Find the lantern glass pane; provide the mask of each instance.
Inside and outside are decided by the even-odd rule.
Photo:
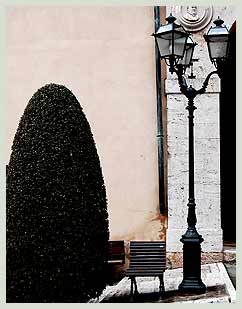
[[[228,40],[228,36],[209,36],[208,39],[209,42],[227,42]]]
[[[158,37],[165,40],[172,40],[173,36],[174,38],[174,40],[184,37],[186,38],[188,36],[184,36],[184,34],[183,33],[174,31],[173,33],[173,31],[171,32],[163,33],[156,36],[157,37]]]
[[[208,32],[208,36],[222,36],[226,35],[224,36],[228,35],[229,32],[228,31],[226,27],[215,27],[211,28]]]
[[[171,40],[167,40],[157,37],[156,39],[158,46],[160,54],[160,57],[163,57],[168,56],[172,54],[172,45]]]
[[[222,41],[220,42],[208,42],[208,46],[210,53],[211,60],[212,59],[218,58],[222,58],[226,57],[227,53],[227,46],[228,42],[226,41]]]
[[[188,35],[188,34],[184,29],[183,27],[174,23],[172,23],[160,27],[158,30],[155,34],[156,43],[157,43],[159,50],[161,58],[168,57],[166,56],[172,55],[177,58],[181,58],[183,56],[184,52],[184,48]]]
[[[181,37],[179,38],[174,40],[174,55],[178,57],[183,57],[184,52],[185,48],[186,40],[187,42],[187,37]]]
[[[181,64],[185,66],[189,66],[191,62],[192,59],[193,47],[189,46],[190,47],[186,48],[184,55],[184,56],[179,62],[179,64]]]
[[[156,35],[160,35],[158,36],[165,34],[163,33],[172,32],[173,28],[173,24],[171,23],[169,24],[165,24],[167,25],[162,26],[157,30]]]

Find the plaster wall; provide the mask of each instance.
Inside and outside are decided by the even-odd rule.
[[[11,145],[21,116],[29,100],[37,89],[48,83],[62,84],[72,90],[82,106],[89,122],[95,139],[100,159],[107,191],[111,239],[159,239],[163,237],[163,218],[159,215],[158,200],[158,178],[156,129],[157,123],[156,114],[155,65],[153,30],[154,24],[153,7],[129,7],[65,6],[8,6],[5,10],[5,27],[6,31],[5,52],[5,79],[6,165],[9,161]]]

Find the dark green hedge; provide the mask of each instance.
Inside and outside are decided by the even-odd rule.
[[[85,302],[89,299],[100,295],[106,284],[104,271],[109,238],[106,193],[99,159],[89,124],[75,96],[66,87],[54,84],[49,84],[38,90],[33,96],[29,102],[20,121],[13,143],[7,178],[7,302]]]

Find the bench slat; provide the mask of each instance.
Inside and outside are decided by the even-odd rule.
[[[132,273],[143,273],[141,272],[145,273],[143,272],[147,273],[160,272],[160,273],[164,272],[164,269],[159,268],[155,269],[157,268],[146,269],[148,268],[142,268],[138,269],[131,269],[127,272],[131,274]]]
[[[152,246],[145,245],[139,246],[135,246],[131,245],[130,248],[132,249],[133,248],[137,249],[146,248],[153,248],[158,249],[156,248],[165,249],[165,246],[158,245],[156,246],[152,245]]]
[[[164,259],[166,255],[164,254],[156,253],[158,254],[151,254],[147,253],[147,254],[145,253],[141,254],[137,254],[131,253],[130,256],[131,260],[132,258],[135,259],[145,259],[149,258],[150,259],[154,258],[155,259]]]
[[[149,274],[160,273],[160,274],[164,273],[165,269],[155,269],[151,270],[153,269],[149,270],[145,269],[142,269],[138,270],[129,270],[126,275],[130,276],[131,275],[144,273]]]
[[[145,255],[143,254],[148,255],[155,255],[159,254],[161,255],[165,255],[167,254],[163,251],[159,250],[155,251],[154,250],[150,251],[148,250],[144,251],[146,250],[140,251],[135,251],[131,250],[130,253],[131,256],[133,254],[138,255]]]
[[[140,251],[149,249],[147,250],[153,250],[151,249],[156,250],[165,251],[165,247],[155,247],[151,246],[153,247],[130,247],[130,250],[135,250]]]
[[[166,263],[166,261],[164,260],[156,260],[151,259],[147,260],[144,260],[146,261],[140,260],[131,260],[129,264],[131,265],[134,264],[140,264],[138,265],[143,264],[153,264]]]
[[[144,270],[142,271],[131,271],[127,272],[127,275],[130,276],[134,276],[138,277],[136,276],[145,277],[150,277],[162,275],[165,272],[162,270],[158,270],[148,271]]]
[[[130,250],[135,251],[151,250],[157,251],[155,250],[164,251],[165,251],[165,247],[155,247],[151,246],[153,247],[130,247]]]
[[[160,248],[164,248],[166,246],[162,244],[147,244],[141,243],[143,244],[131,244],[130,247],[140,248],[141,247],[154,247],[158,248],[156,247]]]
[[[128,269],[131,270],[136,270],[136,269],[138,270],[142,268],[144,268],[148,270],[149,269],[155,268],[159,269],[163,269],[167,267],[166,266],[165,264],[161,265],[146,265],[132,266]]]
[[[139,245],[146,244],[148,245],[153,244],[164,244],[167,242],[163,241],[144,241],[135,240],[131,241],[132,246],[134,244],[141,244]]]
[[[151,263],[147,264],[130,264],[130,265],[129,269],[134,269],[143,268],[141,267],[146,268],[153,268],[151,267],[156,268],[160,268],[164,266],[166,266],[166,264],[164,263],[160,264],[162,263],[157,264],[159,263],[153,264],[154,263]]]
[[[166,264],[165,262],[149,263],[141,263],[131,262],[130,264],[130,268],[142,266],[144,267],[155,266],[165,266]]]

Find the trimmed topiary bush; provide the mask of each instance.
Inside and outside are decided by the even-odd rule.
[[[66,87],[54,84],[49,84],[38,90],[33,96],[29,102],[20,121],[14,140],[7,175],[7,302],[85,302],[89,299],[100,295],[106,284],[105,267],[107,258],[108,238],[109,238],[106,193],[99,159],[89,124],[75,96]]]

